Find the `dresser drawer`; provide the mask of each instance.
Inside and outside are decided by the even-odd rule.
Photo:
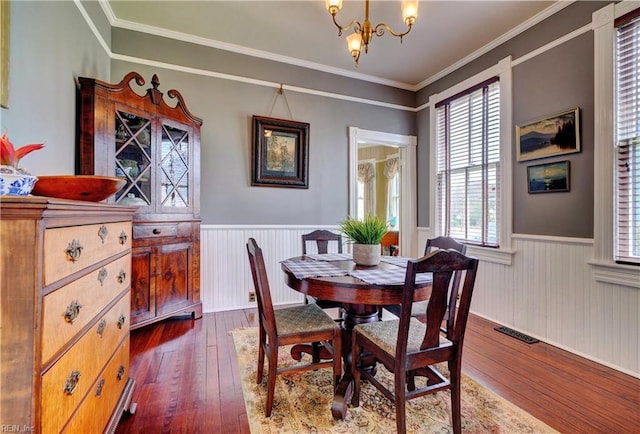
[[[47,229],[44,236],[44,285],[48,285],[58,280],[117,253],[125,251],[131,247],[131,222],[117,222],[115,223]]]
[[[176,237],[178,234],[178,224],[176,223],[167,224],[166,222],[161,224],[147,225],[135,225],[133,229],[133,235],[135,239],[153,238],[166,237]]]
[[[66,433],[72,433],[85,434],[92,431],[91,427],[101,427],[101,432],[106,426],[115,407],[126,384],[129,374],[129,337],[123,343],[93,386],[74,417],[67,426],[64,431]]]
[[[89,329],[76,344],[63,355],[42,377],[42,433],[59,432],[87,394],[105,365],[105,361],[110,359],[114,352],[129,332],[130,299],[124,296],[101,318],[99,322]],[[99,330],[103,319],[106,324],[100,335]]]
[[[99,312],[129,286],[131,273],[131,255],[126,255],[103,267],[43,297],[42,348],[42,362],[44,363],[90,322]]]

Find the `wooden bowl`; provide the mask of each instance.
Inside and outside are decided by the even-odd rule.
[[[32,191],[32,195],[96,202],[103,201],[111,196],[126,184],[126,178],[89,175],[55,175],[53,176],[39,176],[37,181]]]

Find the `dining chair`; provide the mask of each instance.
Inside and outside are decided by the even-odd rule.
[[[435,238],[427,239],[424,254],[425,256],[435,250],[440,249],[446,250],[451,249],[466,255],[467,246],[450,237],[440,236]],[[427,300],[414,303],[412,310],[412,315],[424,322],[426,318],[424,316]],[[398,317],[400,313],[400,305],[387,305],[383,307]],[[445,324],[442,331],[446,333],[449,328],[448,324],[451,323],[450,312],[447,312],[445,319]],[[455,273],[454,279],[459,279],[459,273]]]
[[[269,284],[263,256],[261,249],[253,238],[248,238],[247,249],[257,300],[259,319],[259,340],[257,378],[257,384],[261,383],[263,378],[265,355],[267,359],[267,399],[265,407],[265,417],[271,417],[274,398],[276,376],[282,373],[309,370],[327,367],[333,367],[333,381],[335,390],[339,378],[342,374],[341,329],[324,311],[315,304],[307,304],[278,309],[273,308]],[[311,362],[278,368],[278,349],[283,346],[301,344],[310,344],[318,342],[322,344],[331,355],[331,359],[317,360],[313,357]],[[292,352],[292,357],[299,361],[302,357],[302,353]]]
[[[317,254],[325,254],[329,252],[329,245],[330,243],[337,246],[334,250],[338,253],[342,253],[343,251],[342,235],[326,230],[316,230],[312,232],[302,235],[302,254],[306,255],[308,251],[308,243],[315,243]],[[313,302],[317,304],[320,308],[325,309],[338,308],[338,317],[334,320],[341,322],[343,318],[343,311],[342,304],[336,301],[319,299],[311,296],[306,295],[304,300],[306,304]]]
[[[360,324],[354,327],[352,334],[352,373],[354,380],[354,393],[350,404],[355,407],[359,406],[361,385],[360,381],[362,376],[380,391],[387,398],[395,403],[397,432],[406,433],[405,409],[407,400],[450,389],[451,409],[451,420],[454,433],[459,434],[461,430],[461,372],[463,343],[478,264],[478,259],[468,257],[454,250],[437,250],[422,258],[408,261],[402,299],[400,319]],[[412,316],[413,298],[415,287],[416,273],[431,272],[433,276],[431,296],[424,312],[428,322],[424,323]],[[393,391],[379,382],[369,368],[361,366],[360,359],[363,353],[367,354],[368,367],[372,360],[383,364],[394,377]],[[453,277],[456,272],[463,275],[454,291],[461,295],[458,309],[451,305],[452,299],[449,295],[449,288],[457,282]],[[454,312],[450,336],[444,336],[440,329],[446,310]],[[441,368],[435,365],[446,361],[448,376],[440,372]],[[416,389],[416,376],[428,378]]]

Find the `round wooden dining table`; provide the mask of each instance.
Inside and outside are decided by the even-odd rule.
[[[286,276],[286,284],[298,292],[321,299],[334,301],[342,303],[344,314],[342,325],[342,351],[344,371],[335,393],[331,409],[333,417],[344,419],[353,393],[353,380],[351,372],[351,335],[353,327],[358,324],[379,321],[378,313],[380,306],[396,304],[401,304],[402,298],[403,283],[391,284],[371,284],[350,275],[323,277],[309,277],[299,278],[285,266],[288,261],[316,261],[308,257],[302,256],[289,259],[282,262],[281,267]],[[398,265],[382,262],[375,266],[366,267],[357,265],[351,260],[327,261],[337,267],[348,272],[356,270],[398,270]],[[417,284],[414,294],[414,301],[421,301],[429,298],[431,291],[431,282],[421,284]],[[299,357],[302,352],[311,353],[311,346],[299,346],[292,348],[292,354],[297,353],[294,357]],[[361,359],[363,364],[370,363],[371,369],[376,370],[364,354]],[[322,357],[331,358],[327,351]]]

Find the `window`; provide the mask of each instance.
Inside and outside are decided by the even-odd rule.
[[[473,87],[436,104],[437,193],[436,214],[436,233],[481,246],[498,247],[500,243],[499,235],[500,179],[500,143],[501,139],[500,98],[500,85],[498,77],[494,77]]]
[[[623,16],[615,22],[616,31],[615,94],[615,186],[615,245],[614,258],[616,262],[640,265],[640,8]]]

